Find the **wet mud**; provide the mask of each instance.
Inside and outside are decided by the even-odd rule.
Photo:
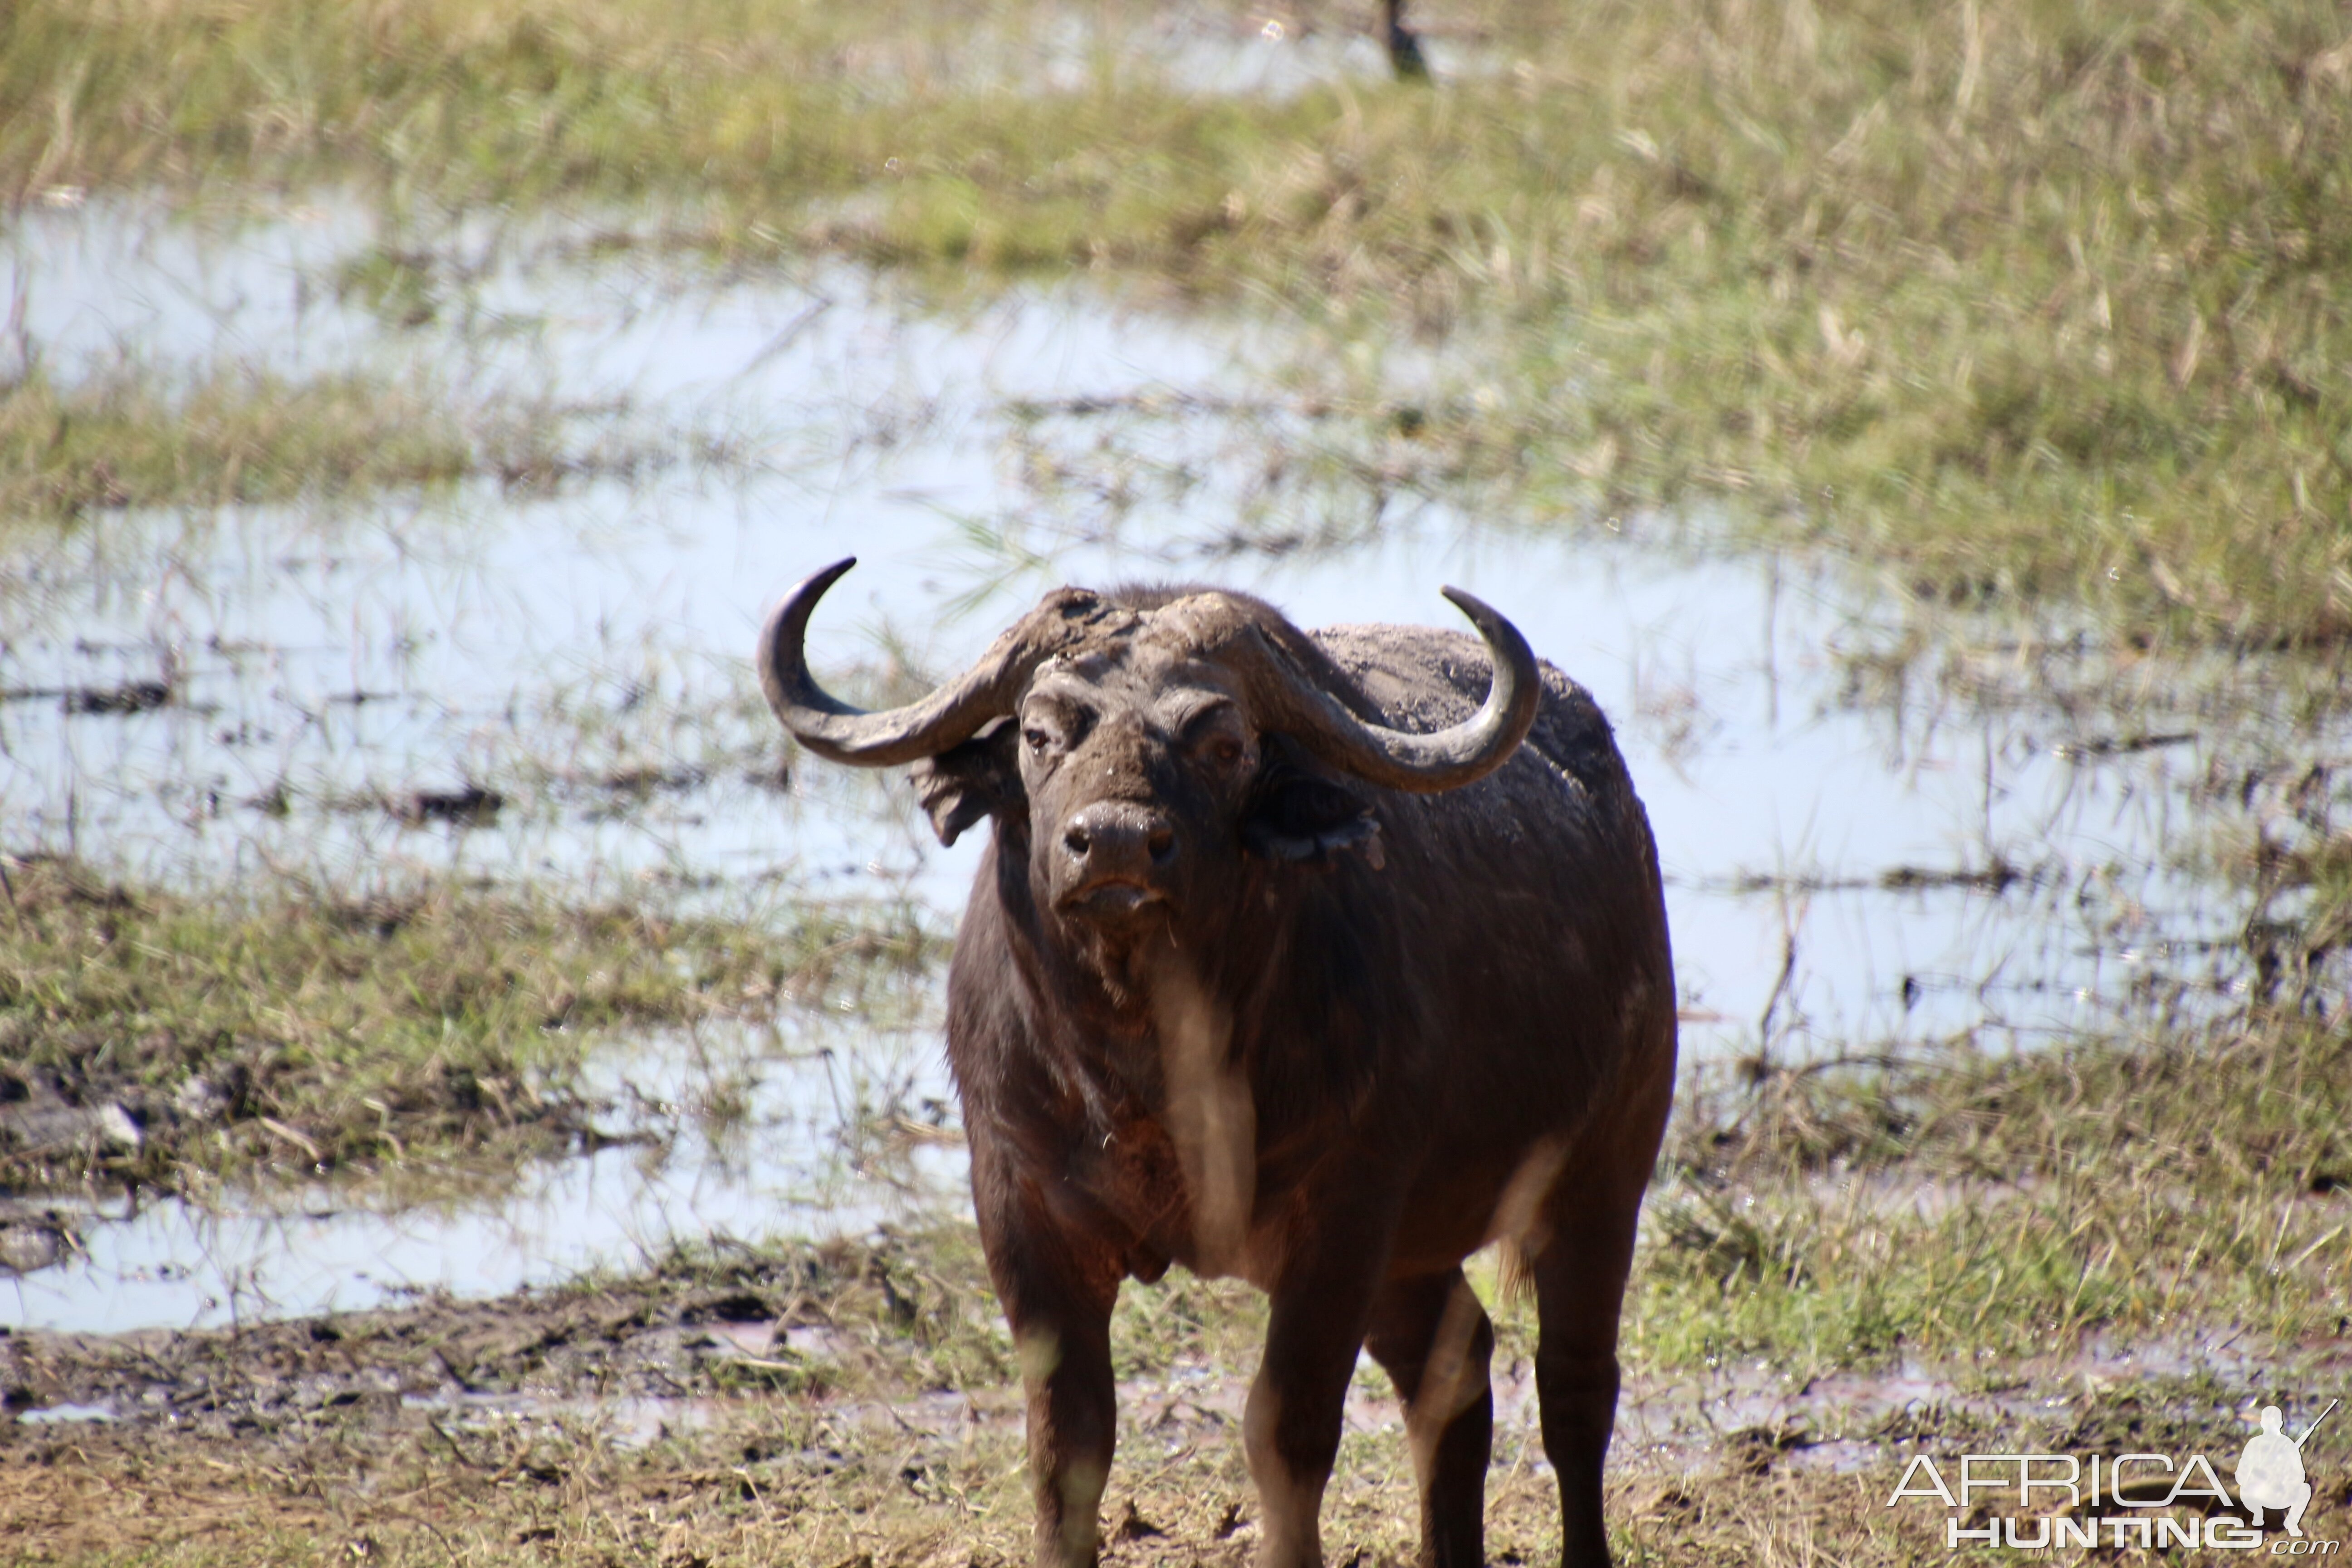
[[[0,1396],[21,1426],[98,1419],[240,1437],[357,1414],[395,1424],[407,1415],[473,1423],[521,1416],[593,1418],[601,1406],[690,1419],[698,1402],[764,1392],[815,1397],[837,1384],[869,1384],[893,1369],[891,1339],[905,1340],[899,1362],[918,1352],[919,1336],[988,1333],[984,1303],[928,1277],[908,1249],[885,1238],[869,1244],[845,1240],[804,1250],[707,1248],[633,1277],[580,1281],[475,1301],[430,1293],[399,1307],[260,1322],[218,1331],[147,1331],[112,1336],[15,1331],[0,1348]],[[646,1436],[625,1421],[622,1435]]]
[[[849,1519],[873,1561],[992,1563],[1018,1558],[1020,1407],[1011,1351],[976,1272],[971,1235],[938,1231],[798,1247],[701,1247],[638,1271],[474,1301],[428,1295],[396,1307],[198,1331],[100,1336],[18,1331],[0,1336],[0,1530],[37,1562],[91,1545],[249,1550],[288,1528],[359,1557],[416,1551],[466,1562],[530,1547],[561,1561],[598,1561],[611,1499],[625,1499],[630,1541],[667,1544],[665,1561],[792,1560]],[[2254,1417],[2247,1386],[2335,1387],[2352,1371],[2345,1344],[2259,1345],[2217,1331],[2131,1342],[2095,1340],[2072,1354],[1993,1368],[1913,1363],[1822,1374],[1735,1363],[1695,1374],[1629,1370],[1610,1486],[1619,1528],[1675,1539],[1790,1510],[1874,1507],[1909,1455],[1972,1452],[2233,1451]],[[1249,1361],[1147,1342],[1126,1347],[1121,1458],[1104,1516],[1110,1562],[1238,1562],[1255,1542],[1255,1505],[1236,1457]],[[1386,1563],[1409,1542],[1410,1499],[1399,1409],[1383,1379],[1367,1371],[1351,1394],[1328,1527],[1348,1550]],[[1497,1460],[1491,1492],[1497,1561],[1532,1561],[1542,1549],[1551,1485],[1538,1442],[1526,1330],[1507,1318],[1496,1367]],[[2308,1521],[2322,1536],[2352,1520],[2352,1496],[2326,1491]],[[125,1503],[178,1489],[196,1506],[157,1513]],[[1943,1515],[1906,1516],[1924,1552]],[[2315,1466],[2352,1449],[2314,1445]]]

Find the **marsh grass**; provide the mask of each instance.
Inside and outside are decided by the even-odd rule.
[[[2207,1032],[2075,1042],[2009,1057],[1951,1052],[1881,1074],[1783,1074],[1753,1088],[1725,1081],[1696,1089],[1676,1128],[1628,1331],[1638,1357],[1683,1365],[1759,1352],[1801,1370],[1878,1363],[1900,1354],[2009,1364],[2027,1355],[2063,1353],[2095,1334],[2183,1342],[2231,1331],[2284,1346],[2341,1337],[2352,1292],[2352,1044],[2338,1017],[2263,1009]]]
[[[764,921],[669,917],[622,905],[568,905],[522,893],[436,884],[363,896],[346,889],[267,883],[205,897],[111,885],[74,863],[37,858],[5,861],[7,900],[0,914],[0,1187],[21,1192],[77,1186],[89,1180],[201,1191],[214,1181],[271,1167],[305,1173],[559,1146],[595,1134],[577,1073],[588,1052],[614,1029],[688,1025],[712,1016],[767,1016],[792,1004],[856,1005],[870,985],[926,970],[945,945],[903,911],[784,905]]]
[[[1569,513],[1729,499],[1730,525],[1759,540],[1810,539],[1861,556],[1926,595],[1967,602],[2046,595],[2089,603],[2126,636],[2309,646],[2352,632],[2352,34],[2333,5],[1874,0],[1826,12],[1803,0],[1428,5],[1435,33],[1472,40],[1456,79],[1433,91],[1341,79],[1290,96],[1222,96],[1177,87],[1144,47],[1157,7],[895,4],[849,9],[761,0],[537,4],[30,0],[0,43],[0,177],[25,197],[63,185],[359,179],[398,205],[657,201],[678,212],[671,238],[751,253],[813,248],[976,274],[1099,268],[1203,295],[1269,295],[1339,333],[1379,340],[1484,320],[1507,346],[1481,359],[1495,398],[1469,432]],[[1241,47],[1233,14],[1183,12],[1215,47]]]
[[[313,489],[451,482],[474,469],[477,447],[441,404],[356,376],[333,376],[297,384],[258,373],[215,374],[179,389],[127,371],[61,385],[37,369],[0,385],[0,515],[13,527],[36,519],[69,518],[100,509],[177,503],[199,507],[281,499]]]
[[[376,490],[444,489],[477,476],[538,491],[582,476],[631,477],[683,461],[709,464],[739,460],[726,438],[696,433],[638,432],[600,418],[592,441],[572,435],[574,411],[543,402],[468,396],[449,389],[347,371],[296,379],[227,365],[189,378],[121,368],[64,383],[36,368],[0,383],[0,531],[53,526],[110,510],[169,506],[200,509]]]

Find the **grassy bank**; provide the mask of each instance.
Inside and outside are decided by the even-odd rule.
[[[1727,1081],[1701,1093],[1676,1125],[1667,1184],[1653,1201],[1656,1244],[1630,1327],[1637,1356],[1684,1366],[1759,1352],[1791,1368],[1824,1370],[1910,1354],[2011,1365],[2035,1355],[2063,1354],[2095,1334],[2183,1342],[2234,1331],[2281,1345],[2340,1340],[2352,1307],[2352,1041],[2337,1020],[2265,1014],[2193,1036],[2078,1042],[2008,1058],[1954,1054],[1866,1076],[1780,1075],[1756,1091]]]
[[[355,897],[344,890],[268,884],[204,900],[107,884],[68,862],[3,860],[8,899],[0,915],[0,1194],[134,1182],[181,1191],[266,1167],[305,1173],[544,1149],[588,1134],[595,1110],[577,1089],[581,1062],[612,1030],[685,1026],[713,1016],[763,1016],[793,1001],[852,1002],[893,975],[921,972],[943,945],[908,921],[791,907],[757,924],[668,918],[621,906],[580,907],[448,886]]]
[[[2335,5],[1875,0],[1827,11],[1802,0],[1428,5],[1432,32],[1464,45],[1454,82],[1426,92],[1370,80],[1276,99],[1178,91],[1157,65],[1154,6],[813,7],[779,0],[608,0],[492,8],[469,0],[238,0],[233,4],[27,1],[0,39],[0,181],[24,196],[67,184],[354,180],[398,203],[473,205],[691,198],[687,240],[993,270],[1108,267],[1209,295],[1267,292],[1368,341],[1473,318],[1507,335],[1460,437],[1572,510],[1732,498],[1737,527],[1850,550],[1941,598],[2057,597],[2091,604],[2129,636],[2324,644],[2352,629],[2352,34]],[[1176,15],[1211,51],[1266,47],[1214,8]]]

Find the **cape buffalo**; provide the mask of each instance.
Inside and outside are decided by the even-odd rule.
[[[1492,1426],[1491,1326],[1460,1265],[1492,1240],[1537,1298],[1541,1437],[1559,1479],[1566,1564],[1606,1563],[1601,1481],[1620,1382],[1614,1345],[1640,1204],[1669,1110],[1675,1050],[1675,986],[1654,844],[1606,721],[1584,689],[1535,657],[1514,626],[1471,595],[1445,589],[1484,637],[1386,625],[1302,632],[1257,598],[1196,586],[1053,591],[954,681],[904,709],[864,713],[821,690],[804,665],[806,622],[845,560],[799,584],[770,616],[757,658],[769,703],[803,747],[853,766],[912,765],[915,786],[943,842],[987,818],[994,828],[961,923],[948,983],[947,1050],[962,1105],[979,1229],[1024,1370],[1040,1566],[1092,1563],[1117,1419],[1108,1325],[1123,1279],[1157,1279],[1171,1264],[1250,1279],[1270,1295],[1268,1338],[1243,1423],[1268,1568],[1319,1563],[1318,1514],[1360,1349],[1385,1368],[1402,1396],[1421,1501],[1423,1563],[1478,1563]]]

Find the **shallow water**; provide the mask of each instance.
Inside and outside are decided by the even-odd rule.
[[[1662,847],[1691,1055],[1828,1058],[1969,1034],[1996,1048],[2214,1001],[2247,985],[2243,896],[2201,874],[2210,834],[2291,823],[2285,782],[2352,751],[2343,730],[2298,725],[2291,680],[2258,663],[2130,664],[2015,626],[1925,612],[1854,574],[1709,556],[1658,520],[1486,514],[1485,494],[1432,479],[1395,422],[1345,414],[1364,396],[1478,399],[1479,343],[1402,350],[1326,342],[1263,317],[1152,311],[1082,287],[1023,287],[945,304],[887,279],[833,267],[743,267],[593,245],[596,224],[469,225],[420,237],[331,202],[193,224],[117,205],[33,213],[5,240],[0,272],[25,352],[62,380],[127,362],[169,375],[252,363],[291,375],[356,370],[428,387],[468,417],[535,409],[586,457],[624,447],[653,455],[632,472],[518,489],[485,478],[438,495],[322,496],[270,507],[100,515],[62,536],[0,544],[1,850],[66,850],[124,873],[201,885],[289,867],[342,886],[454,873],[730,910],[747,896],[914,899],[944,926],[960,906],[978,844],[940,849],[899,783],[804,761],[777,787],[782,748],[747,667],[760,613],[793,579],[845,552],[862,559],[815,618],[814,657],[850,690],[954,671],[1052,583],[1192,576],[1262,593],[1304,623],[1453,620],[1441,583],[1488,597],[1612,714]],[[87,1229],[88,1257],[0,1288],[0,1321],[115,1328],[363,1303],[411,1287],[492,1290],[659,1248],[672,1235],[866,1225],[902,1198],[817,1182],[826,1155],[814,1048],[781,1038],[727,1047],[758,1079],[756,1153],[731,1165],[686,1131],[660,1161],[611,1148],[468,1202],[383,1213],[365,1194],[243,1201],[211,1215],[162,1204]],[[386,255],[418,257],[431,319],[397,326],[335,280]],[[873,1058],[939,1097],[929,1035],[830,1024],[832,1062]],[[677,1041],[614,1042],[614,1079],[677,1082]],[[151,711],[78,711],[75,697],[149,680],[173,693]],[[504,804],[463,822],[430,806],[472,787]],[[951,1189],[951,1153],[915,1163]]]
[[[802,1019],[785,1035],[728,1026],[621,1044],[592,1067],[586,1089],[623,1108],[608,1131],[627,1138],[576,1158],[532,1163],[516,1176],[490,1172],[454,1194],[425,1202],[350,1183],[240,1196],[215,1210],[177,1201],[77,1207],[47,1201],[77,1222],[81,1251],[58,1267],[0,1280],[0,1321],[100,1332],[360,1309],[429,1289],[482,1296],[657,1259],[679,1240],[843,1232],[924,1218],[955,1185],[962,1169],[946,1078],[929,1027],[884,1031],[864,1020]],[[742,1094],[735,1114],[714,1120],[701,1104],[716,1086]]]

